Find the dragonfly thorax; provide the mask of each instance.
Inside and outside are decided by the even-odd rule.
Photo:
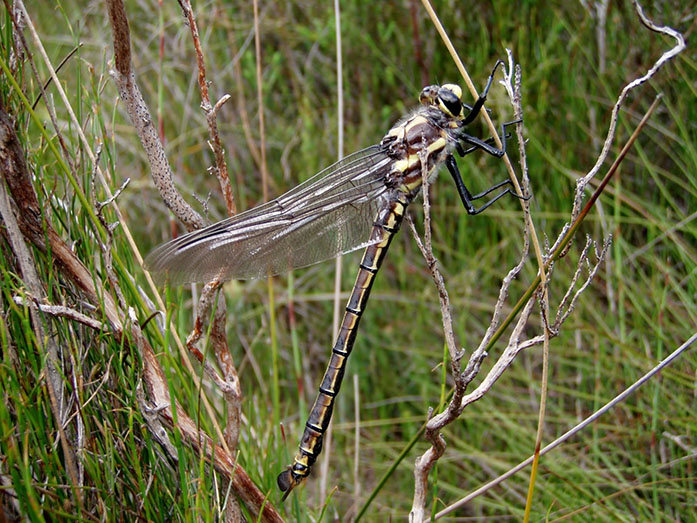
[[[457,133],[462,126],[464,107],[461,101],[461,88],[453,83],[441,86],[433,85],[423,89],[420,96],[421,106],[410,116],[396,124],[385,136],[379,145],[387,155],[393,159],[393,165],[387,181],[389,185],[413,196],[421,185],[424,173],[428,176],[435,174],[458,140]]]

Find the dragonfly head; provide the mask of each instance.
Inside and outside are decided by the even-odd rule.
[[[422,105],[434,107],[438,109],[448,117],[458,120],[464,119],[464,107],[462,101],[462,90],[460,86],[455,84],[445,84],[441,86],[435,85],[428,86],[423,89],[419,98]]]

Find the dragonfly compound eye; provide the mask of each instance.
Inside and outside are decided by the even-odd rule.
[[[446,84],[441,87],[438,93],[438,103],[441,110],[450,116],[454,117],[461,116],[463,107],[461,99],[462,93],[461,89],[459,86],[452,84]]]

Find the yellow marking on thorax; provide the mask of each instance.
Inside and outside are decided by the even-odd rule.
[[[408,158],[395,162],[394,166],[394,170],[401,172],[399,173],[404,173],[419,162],[419,159],[417,155],[410,155]]]
[[[420,159],[418,154],[413,154],[408,156],[408,158],[395,162],[394,169],[402,173],[404,173],[420,165]],[[429,144],[426,149],[427,155],[427,160],[433,154],[439,152],[445,148],[447,144],[446,138],[442,137]]]
[[[405,132],[406,133],[414,127],[420,125],[429,124],[428,120],[424,116],[416,115],[403,125]]]
[[[400,125],[392,128],[388,131],[387,136],[394,137],[398,139],[399,140],[404,140],[404,139],[406,135],[406,126],[404,125]]]
[[[427,148],[428,154],[429,156],[435,152],[438,152],[446,147],[447,143],[446,138],[442,137],[436,140],[430,144]]]
[[[423,177],[416,177],[412,182],[403,184],[402,186],[404,189],[404,193],[408,193],[421,186],[423,181]]]

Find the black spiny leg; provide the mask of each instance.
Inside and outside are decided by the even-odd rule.
[[[473,122],[478,115],[485,102],[490,88],[492,83],[495,72],[499,65],[503,65],[504,62],[502,60],[498,60],[495,65],[489,77],[486,85],[482,93],[480,93],[478,98],[470,109],[469,113],[464,119],[461,124],[463,127],[468,125]]]
[[[530,198],[515,193],[511,187],[506,188],[505,190],[498,194],[478,209],[473,206],[473,200],[477,200],[506,185],[512,184],[511,180],[505,180],[496,184],[484,191],[473,196],[466,187],[463,181],[454,157],[450,154],[446,159],[445,163],[455,182],[457,189],[467,213],[471,215],[479,214],[505,195],[510,194],[515,197],[526,200]]]
[[[503,191],[495,196],[478,209],[474,207],[473,201],[483,197],[504,186],[512,184],[511,180],[506,180],[496,184],[479,194],[472,195],[464,184],[453,154],[448,154],[445,163],[455,182],[459,194],[467,212],[472,215],[479,214],[505,195],[509,194],[525,200],[530,198],[515,193],[512,188],[508,187]],[[500,158],[505,154],[506,146],[506,127],[519,122],[519,120],[503,124],[501,137],[502,145],[501,150],[492,144],[493,139],[483,140],[462,132],[458,136],[459,140],[455,147],[461,157],[480,148],[492,156]],[[470,111],[461,123],[461,129],[472,123],[482,109],[492,83],[494,75],[498,66],[504,64],[500,59],[495,65],[482,92],[471,108],[463,104]],[[462,144],[469,144],[471,148],[465,149]]]
[[[493,145],[494,139],[493,137],[486,140],[482,140],[476,137],[462,133],[461,138],[462,141],[456,144],[456,150],[460,156],[464,156],[476,150],[483,150],[489,154],[498,158],[502,157],[506,150],[506,143],[511,134],[506,132],[507,127],[521,122],[523,120],[516,120],[502,124],[501,129],[501,136],[502,148],[498,149]],[[473,146],[467,149],[462,146],[462,142],[465,143]]]
[[[510,194],[515,197],[526,200],[531,198],[516,194],[510,186],[478,209],[474,207],[473,200],[479,199],[504,186],[512,184],[511,180],[505,180],[496,184],[484,191],[473,196],[466,187],[463,181],[454,157],[451,153],[446,159],[446,165],[454,180],[462,201],[468,214],[475,215],[480,213],[506,194]],[[500,158],[505,154],[507,137],[506,130],[508,126],[521,122],[517,120],[502,125],[502,132],[501,136],[502,148],[499,149],[492,145],[493,137],[487,140],[483,140],[463,133],[461,136],[461,142],[456,143],[456,149],[460,156],[464,156],[476,150],[480,149],[496,157]],[[464,149],[461,143],[466,143],[473,146],[468,149]]]

